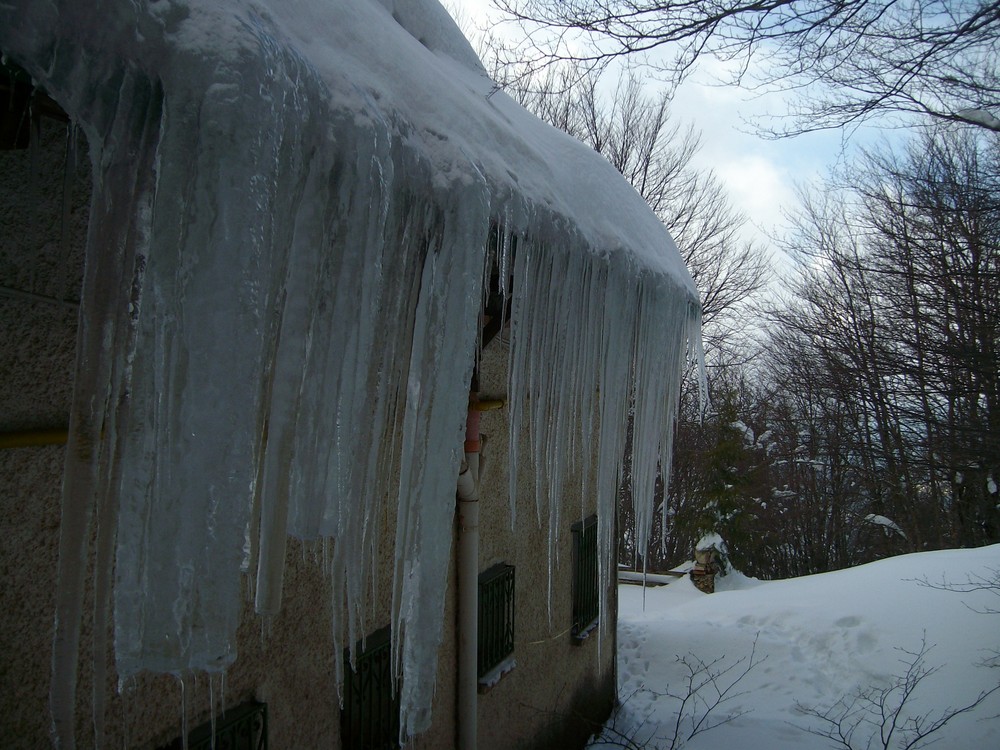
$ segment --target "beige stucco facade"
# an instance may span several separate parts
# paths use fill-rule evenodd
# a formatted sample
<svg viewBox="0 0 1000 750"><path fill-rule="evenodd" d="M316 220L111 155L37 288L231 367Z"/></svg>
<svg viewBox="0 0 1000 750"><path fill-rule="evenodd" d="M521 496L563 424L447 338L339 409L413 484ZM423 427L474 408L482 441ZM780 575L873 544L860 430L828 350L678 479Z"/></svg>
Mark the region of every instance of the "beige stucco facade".
<svg viewBox="0 0 1000 750"><path fill-rule="evenodd" d="M483 412L481 430L487 437L484 444L480 518L481 524L480 571L502 561L515 566L516 576L515 668L479 700L479 747L494 750L511 747L571 747L584 741L611 710L615 693L615 623L578 642L572 638L572 524L597 511L595 498L579 496L584 481L580 473L595 464L585 460L566 475L556 539L556 559L552 560L551 602L549 596L548 519L538 523L535 503L534 470L526 446L526 434L515 443L523 450L518 464L516 524L511 528L508 482L508 411ZM483 398L517 399L519 394L506 393L506 345L498 338L484 354L480 386ZM616 611L614 586L608 591L610 611Z"/></svg>
<svg viewBox="0 0 1000 750"><path fill-rule="evenodd" d="M517 523L512 529L508 493L508 410L482 412L481 429L486 438L482 453L480 571L500 561L516 566L515 668L477 699L479 748L578 747L611 709L615 693L613 621L581 644L570 638L572 599L572 524L597 509L594 498L581 498L579 476L567 476L557 537L557 559L548 560L548 522L536 523L532 467L526 450L519 463ZM119 689L109 646L105 718L107 747L160 748L209 718L211 702L231 708L251 700L267 703L269 748L340 748L338 700L334 678L330 587L322 572L320 548L291 541L287 551L284 599L280 615L265 624L253 613L250 579L238 638L239 656L224 678L146 676ZM3 541L0 552L4 583L0 601L0 734L7 748L36 748L48 744L50 668L60 524L60 495L65 448L59 444L0 448L0 521ZM0 286L62 301L79 299L90 181L85 143L81 136L77 165L66 171L66 123L44 118L41 141L29 149L0 151ZM69 416L75 364L76 312L71 305L7 294L0 297L0 433L65 429ZM412 743L417 748L447 748L455 746L456 706L456 529L452 529L452 557L432 728ZM82 748L93 745L91 728L94 594L91 586L86 595L77 699L78 743ZM520 395L506 392L507 347L501 335L484 351L479 383L483 397L508 401ZM388 624L394 509L383 506L381 581L369 608L373 627ZM70 186L64 204L63 184Z"/></svg>

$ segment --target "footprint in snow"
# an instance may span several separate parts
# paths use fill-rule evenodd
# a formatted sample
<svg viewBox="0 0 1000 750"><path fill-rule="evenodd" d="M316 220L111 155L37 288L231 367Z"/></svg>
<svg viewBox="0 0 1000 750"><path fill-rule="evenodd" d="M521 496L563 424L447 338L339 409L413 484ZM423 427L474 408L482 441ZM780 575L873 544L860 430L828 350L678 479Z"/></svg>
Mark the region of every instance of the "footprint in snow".
<svg viewBox="0 0 1000 750"><path fill-rule="evenodd" d="M835 621L834 625L844 628L852 628L858 626L861 622L861 618L857 616L846 616Z"/></svg>
<svg viewBox="0 0 1000 750"><path fill-rule="evenodd" d="M870 631L867 630L857 635L856 646L859 651L864 652L869 652L874 650L877 645L877 637Z"/></svg>

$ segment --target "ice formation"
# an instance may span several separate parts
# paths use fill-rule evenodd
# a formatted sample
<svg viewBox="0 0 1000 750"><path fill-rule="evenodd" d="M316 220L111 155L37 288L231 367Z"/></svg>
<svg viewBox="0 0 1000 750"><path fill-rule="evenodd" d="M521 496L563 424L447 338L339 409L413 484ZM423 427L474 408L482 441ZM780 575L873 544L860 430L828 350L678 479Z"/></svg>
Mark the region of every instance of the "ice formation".
<svg viewBox="0 0 1000 750"><path fill-rule="evenodd" d="M630 412L634 414L634 481L640 539L649 531L656 466L668 463L679 376L699 333L697 293L667 233L637 195L600 156L534 119L494 88L447 14L432 0L189 0L77 2L16 0L0 5L0 50L30 72L88 135L95 178L62 517L51 703L58 744L73 747L75 679L88 531L96 527L98 623L113 601L116 665L122 680L140 671L224 670L234 659L242 574L255 576L257 610L266 616L280 607L285 538L328 539L337 653L363 632L361 605L377 539L373 509L383 496L398 502L393 614L394 653L402 676L402 731L416 734L429 723L442 616L456 480L483 285L492 261L501 266L512 302L511 392L526 396L514 402L512 438L527 424L538 477L538 514L556 529L564 465L596 451L602 561L610 558L616 493ZM518 239L516 254L504 240L491 259L486 236L497 226Z"/></svg>

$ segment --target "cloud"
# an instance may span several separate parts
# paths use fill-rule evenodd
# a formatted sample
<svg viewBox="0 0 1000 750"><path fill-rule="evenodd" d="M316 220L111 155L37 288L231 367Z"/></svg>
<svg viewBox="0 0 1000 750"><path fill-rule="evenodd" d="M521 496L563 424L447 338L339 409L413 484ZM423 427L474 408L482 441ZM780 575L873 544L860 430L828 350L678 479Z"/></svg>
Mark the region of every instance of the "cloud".
<svg viewBox="0 0 1000 750"><path fill-rule="evenodd" d="M760 154L748 154L715 165L716 173L725 185L733 204L747 216L758 230L768 233L785 224L782 211L792 207L797 202L792 181L780 164Z"/></svg>
<svg viewBox="0 0 1000 750"><path fill-rule="evenodd" d="M733 205L745 214L751 222L744 235L747 239L770 245L769 236L785 225L783 212L793 210L797 204L795 184L809 173L822 167L819 161L810 164L810 153L805 152L795 155L806 159L802 162L791 153L800 151L789 141L777 142L765 141L751 131L744 121L762 106L762 101L751 98L741 89L689 81L677 91L671 106L673 116L694 126L701 134L701 149L692 163L696 168L713 171L723 184Z"/></svg>

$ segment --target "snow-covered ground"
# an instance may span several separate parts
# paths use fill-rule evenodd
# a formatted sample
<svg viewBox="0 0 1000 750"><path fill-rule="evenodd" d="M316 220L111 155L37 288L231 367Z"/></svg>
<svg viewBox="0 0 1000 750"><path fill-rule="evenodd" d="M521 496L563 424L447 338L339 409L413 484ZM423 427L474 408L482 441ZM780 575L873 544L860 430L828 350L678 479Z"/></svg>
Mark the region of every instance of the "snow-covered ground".
<svg viewBox="0 0 1000 750"><path fill-rule="evenodd" d="M839 717L850 707L845 729L859 722L847 747L874 747L907 748L903 734L917 718L926 727L953 710L974 702L979 694L1000 684L1000 666L985 666L1000 651L1000 615L981 612L1000 609L1000 590L957 591L934 588L922 582L961 584L1000 577L1000 545L971 550L952 550L901 556L852 569L782 581L762 582L734 573L720 579L716 594L703 595L685 578L659 588L620 585L619 646L619 695L624 704L605 729L608 741L593 746L670 748L680 701L687 693L688 664L696 671L703 662L716 672L733 667L686 703L676 746L697 750L736 748L743 750L805 750L846 746L809 732L833 728L807 709ZM1000 747L1000 693L999 689L973 710L956 716L928 739L949 750L985 750ZM896 731L885 746L862 709L871 705L856 697L865 689L875 699L884 694L889 715L898 704L901 690L884 691L904 676L925 642L927 649L919 666L934 671L918 681L898 716ZM753 666L731 690L729 699L708 715L706 724L736 718L685 742L694 721L701 719L716 687L723 690L748 668L752 656ZM706 672L694 676L703 682Z"/></svg>

